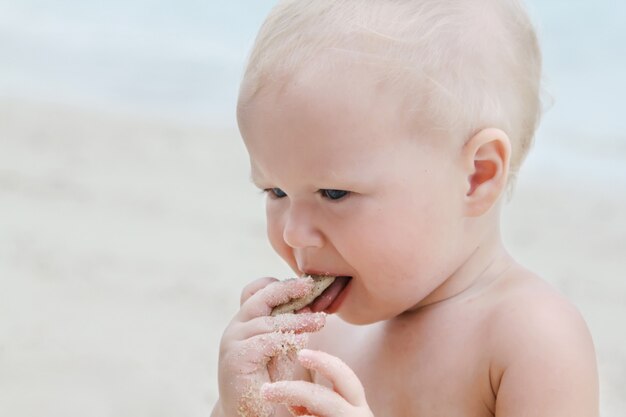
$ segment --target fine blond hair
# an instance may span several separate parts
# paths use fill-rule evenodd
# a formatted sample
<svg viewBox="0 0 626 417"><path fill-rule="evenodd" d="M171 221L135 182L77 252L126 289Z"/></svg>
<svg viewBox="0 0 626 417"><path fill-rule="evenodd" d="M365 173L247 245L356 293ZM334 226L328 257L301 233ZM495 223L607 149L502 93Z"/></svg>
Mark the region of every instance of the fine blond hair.
<svg viewBox="0 0 626 417"><path fill-rule="evenodd" d="M331 50L348 51L363 62L372 64L381 80L393 87L399 87L410 103L407 110L415 113L415 117L428 121L432 129L467 138L484 127L497 127L506 132L512 143L510 174L514 177L531 145L541 112L540 92L541 54L535 30L523 5L519 0L282 0L272 10L261 27L248 61L240 91L239 105L240 109L266 86L279 83L305 67L329 65L318 58L323 52Z"/></svg>

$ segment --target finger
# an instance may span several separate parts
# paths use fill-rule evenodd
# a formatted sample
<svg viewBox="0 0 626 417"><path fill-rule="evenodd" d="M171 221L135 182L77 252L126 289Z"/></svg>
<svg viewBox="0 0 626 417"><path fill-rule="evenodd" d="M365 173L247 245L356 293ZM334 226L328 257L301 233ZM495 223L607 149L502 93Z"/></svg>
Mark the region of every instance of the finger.
<svg viewBox="0 0 626 417"><path fill-rule="evenodd" d="M298 406L287 406L288 411L294 416L299 417L316 417L311 415L310 415L308 410L304 407Z"/></svg>
<svg viewBox="0 0 626 417"><path fill-rule="evenodd" d="M240 307L248 299L253 295L260 290L273 282L279 281L278 279L270 277L265 277L256 280L250 283L243 288L240 298Z"/></svg>
<svg viewBox="0 0 626 417"><path fill-rule="evenodd" d="M264 316L255 318L237 325L230 334L234 340L244 340L262 334L276 332L293 332L297 334L315 332L323 328L326 322L326 313L307 313L303 314L284 314L273 317L271 316Z"/></svg>
<svg viewBox="0 0 626 417"><path fill-rule="evenodd" d="M329 380L333 385L334 390L342 397L351 404L358 407L367 406L364 389L360 381L351 368L338 358L327 353L319 351L315 351L307 349L303 349L298 352L298 359L303 366L308 369L314 370Z"/></svg>
<svg viewBox="0 0 626 417"><path fill-rule="evenodd" d="M237 358L246 360L245 361L254 365L252 371L256 371L261 367L265 367L272 358L281 355L286 355L299 350L305 347L308 341L308 334L278 333L269 333L250 338L246 340Z"/></svg>
<svg viewBox="0 0 626 417"><path fill-rule="evenodd" d="M235 318L243 323L256 317L265 316L270 315L271 311L275 306L283 304L293 299L302 297L312 291L313 287L313 281L310 277L285 280L271 283L255 293L245 301Z"/></svg>
<svg viewBox="0 0 626 417"><path fill-rule="evenodd" d="M315 416L326 417L346 414L349 404L336 393L326 387L309 382L299 381L279 381L272 383L266 383L261 386L260 394L262 399L269 402L283 404L301 411L304 406L304 412Z"/></svg>

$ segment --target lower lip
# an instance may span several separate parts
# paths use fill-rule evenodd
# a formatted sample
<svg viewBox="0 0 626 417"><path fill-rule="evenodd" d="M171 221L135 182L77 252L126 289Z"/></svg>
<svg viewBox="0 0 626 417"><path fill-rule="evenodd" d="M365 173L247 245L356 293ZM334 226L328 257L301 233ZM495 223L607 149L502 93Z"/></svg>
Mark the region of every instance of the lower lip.
<svg viewBox="0 0 626 417"><path fill-rule="evenodd" d="M340 307L343 301L346 297L352 283L352 279L351 279L334 301L331 304L324 312L328 314L332 314L339 310Z"/></svg>

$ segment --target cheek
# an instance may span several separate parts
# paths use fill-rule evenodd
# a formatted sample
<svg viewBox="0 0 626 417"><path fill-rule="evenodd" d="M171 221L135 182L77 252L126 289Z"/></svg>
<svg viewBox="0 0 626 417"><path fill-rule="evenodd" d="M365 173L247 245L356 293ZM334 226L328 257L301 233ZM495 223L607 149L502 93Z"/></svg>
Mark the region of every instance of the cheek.
<svg viewBox="0 0 626 417"><path fill-rule="evenodd" d="M285 244L283 238L283 226L280 220L280 215L275 209L271 208L269 204L266 204L266 229L267 235L271 245L276 252L280 253L284 248Z"/></svg>
<svg viewBox="0 0 626 417"><path fill-rule="evenodd" d="M271 207L268 202L266 209L266 231L269 242L275 252L293 268L296 265L291 248L286 244L283 238L283 234L284 226L281 213L276 207Z"/></svg>
<svg viewBox="0 0 626 417"><path fill-rule="evenodd" d="M349 231L351 240L360 252L359 257L367 264L367 268L378 270L384 269L397 275L406 276L418 273L426 276L434 274L447 255L449 243L453 236L454 223L447 208L443 209L435 204L421 202L404 202L380 208L376 214L372 213L360 223L366 227L354 228Z"/></svg>

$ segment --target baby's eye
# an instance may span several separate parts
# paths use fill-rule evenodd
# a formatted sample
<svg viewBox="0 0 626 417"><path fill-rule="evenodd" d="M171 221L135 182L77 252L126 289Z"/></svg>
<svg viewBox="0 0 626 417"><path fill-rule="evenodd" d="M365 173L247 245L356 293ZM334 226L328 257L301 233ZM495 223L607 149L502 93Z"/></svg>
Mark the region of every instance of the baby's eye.
<svg viewBox="0 0 626 417"><path fill-rule="evenodd" d="M321 189L320 192L322 196L327 198L331 200L338 200L342 198L343 198L349 194L349 191L340 190L332 189Z"/></svg>
<svg viewBox="0 0 626 417"><path fill-rule="evenodd" d="M283 198L287 196L287 195L284 191L279 188L275 188L277 187L273 188L269 188L264 190L266 192L273 198Z"/></svg>

